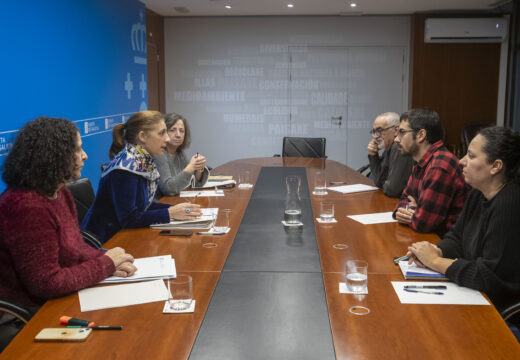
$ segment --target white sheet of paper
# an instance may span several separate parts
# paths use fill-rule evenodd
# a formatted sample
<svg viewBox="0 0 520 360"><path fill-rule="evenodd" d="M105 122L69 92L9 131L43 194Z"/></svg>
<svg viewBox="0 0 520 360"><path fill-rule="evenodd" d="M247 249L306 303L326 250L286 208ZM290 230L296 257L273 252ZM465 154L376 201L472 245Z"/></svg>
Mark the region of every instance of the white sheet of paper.
<svg viewBox="0 0 520 360"><path fill-rule="evenodd" d="M167 278L176 278L176 271L175 262L171 255L163 255L161 256L143 258L134 259L134 265L136 266L137 270L132 276L124 278L121 277L111 276L99 283L116 283L131 282L155 279L160 278L162 279Z"/></svg>
<svg viewBox="0 0 520 360"><path fill-rule="evenodd" d="M365 225L383 223L396 222L396 220L392 218L392 216L393 212L384 212L380 213L363 214L357 215L350 215L346 216L356 221Z"/></svg>
<svg viewBox="0 0 520 360"><path fill-rule="evenodd" d="M355 184L351 185L347 185L331 187L327 187L327 190L330 190L339 192L345 194L360 192L371 191L378 190L378 188L376 187L363 184Z"/></svg>
<svg viewBox="0 0 520 360"><path fill-rule="evenodd" d="M206 191L208 190L200 191L181 191L179 195L181 197L206 197L221 196L225 196L224 192L225 191L220 189L218 190L212 190Z"/></svg>
<svg viewBox="0 0 520 360"><path fill-rule="evenodd" d="M224 186L232 184L236 184L236 181L234 180L221 180L219 181L207 181L204 185L195 187L192 188L196 189L213 188L214 188L217 186Z"/></svg>
<svg viewBox="0 0 520 360"><path fill-rule="evenodd" d="M163 280L154 280L152 281L142 282L118 285L89 288L78 291L81 312L110 308L127 306L168 300L168 291Z"/></svg>
<svg viewBox="0 0 520 360"><path fill-rule="evenodd" d="M447 282L417 281L409 281L399 282L393 281L391 282L400 301L404 304L441 304L464 305L490 305L490 304L479 291L474 290L456 285L456 284ZM443 285L447 287L447 290L422 289L417 290L444 292L444 295L440 295L417 293L404 291L404 285Z"/></svg>

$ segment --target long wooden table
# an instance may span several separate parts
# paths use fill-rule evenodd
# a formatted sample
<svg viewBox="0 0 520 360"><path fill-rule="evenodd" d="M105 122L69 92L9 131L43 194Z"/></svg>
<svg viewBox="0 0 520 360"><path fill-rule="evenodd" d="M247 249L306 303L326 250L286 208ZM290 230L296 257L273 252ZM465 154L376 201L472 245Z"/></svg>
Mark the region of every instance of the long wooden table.
<svg viewBox="0 0 520 360"><path fill-rule="evenodd" d="M400 304L390 282L403 280L399 270L392 262L392 257L404 254L409 244L422 240L437 242L438 238L431 234L419 234L397 223L379 224L366 226L349 219L346 215L392 211L397 201L384 196L381 191L344 195L331 191L325 196L310 196L313 213L317 218L320 200L334 201L338 224L315 224L317 239L336 359L409 359L419 357L425 359L507 359L520 358L520 346L493 306L423 305ZM167 237L158 235L158 230L142 229L121 231L107 243L105 247L121 246L136 257L170 254L175 258L178 273L186 273L193 276L194 294L197 304L194 314L162 315L163 302L81 313L77 294L48 301L1 354L1 359L95 359L102 358L183 359L188 358L235 237L252 191L234 188L225 191L225 197L189 199L205 207L231 208L230 233L220 236ZM254 183L262 166L293 166L306 168L309 188L312 189L315 171L325 171L327 180L371 184L370 180L334 161L303 158L260 158L232 161L213 170L213 174L232 175L237 179L241 171L249 170ZM83 343L34 343L33 338L43 327L58 327L58 318L64 314L93 321L100 324L123 325L123 331L96 331ZM369 295L339 294L338 283L343 280L345 262L350 259L363 259L369 262ZM348 309L356 304L370 308L370 315L360 316L351 314ZM163 201L173 204L186 200L174 196ZM344 250L334 248L336 244L348 245ZM215 243L217 247L204 247L208 243Z"/></svg>

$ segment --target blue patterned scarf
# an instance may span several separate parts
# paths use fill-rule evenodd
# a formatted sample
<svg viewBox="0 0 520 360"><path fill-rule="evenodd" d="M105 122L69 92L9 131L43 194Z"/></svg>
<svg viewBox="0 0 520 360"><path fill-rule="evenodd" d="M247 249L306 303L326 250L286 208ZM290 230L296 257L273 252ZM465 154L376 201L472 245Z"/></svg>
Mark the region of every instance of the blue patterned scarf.
<svg viewBox="0 0 520 360"><path fill-rule="evenodd" d="M102 178L114 170L121 170L128 171L142 177L146 178L148 182L148 199L149 203L147 204L146 209L150 206L153 201L157 186L158 179L160 176L152 157L141 145L127 144L110 162L102 173Z"/></svg>

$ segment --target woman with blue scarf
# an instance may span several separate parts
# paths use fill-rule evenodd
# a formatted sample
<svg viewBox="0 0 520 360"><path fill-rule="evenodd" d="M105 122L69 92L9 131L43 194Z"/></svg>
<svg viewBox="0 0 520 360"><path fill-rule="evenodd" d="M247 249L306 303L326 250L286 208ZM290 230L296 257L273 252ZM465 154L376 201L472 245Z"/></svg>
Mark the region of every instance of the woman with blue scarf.
<svg viewBox="0 0 520 360"><path fill-rule="evenodd" d="M113 142L111 146L109 155L112 160L103 171L96 197L82 223L82 227L96 234L103 243L109 239L121 229L146 227L155 223L167 223L172 219L180 220L193 218L201 215L200 206L195 204L184 203L173 206L166 204L160 204L153 201L160 175L153 160L153 156L158 156L162 154L169 140L164 119L161 113L156 111L142 111L136 113L124 124L117 124L113 130Z"/></svg>

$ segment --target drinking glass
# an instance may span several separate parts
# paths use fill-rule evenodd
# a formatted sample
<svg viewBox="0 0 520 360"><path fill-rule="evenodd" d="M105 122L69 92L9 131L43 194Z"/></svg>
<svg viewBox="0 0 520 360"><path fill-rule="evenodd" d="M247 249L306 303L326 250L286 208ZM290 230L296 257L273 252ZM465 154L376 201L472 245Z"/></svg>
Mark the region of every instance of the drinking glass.
<svg viewBox="0 0 520 360"><path fill-rule="evenodd" d="M348 260L346 264L346 269L345 273L346 283L347 288L350 292L357 293L367 293L367 276L368 262L361 260Z"/></svg>
<svg viewBox="0 0 520 360"><path fill-rule="evenodd" d="M329 222L333 221L334 217L334 203L328 202L321 202L320 205L320 220L323 222Z"/></svg>
<svg viewBox="0 0 520 360"><path fill-rule="evenodd" d="M249 185L250 183L250 171L248 170L246 170L239 173L239 184Z"/></svg>
<svg viewBox="0 0 520 360"><path fill-rule="evenodd" d="M327 194L326 187L326 180L324 172L320 171L315 172L314 181L314 195L323 195Z"/></svg>
<svg viewBox="0 0 520 360"><path fill-rule="evenodd" d="M226 232L229 227L229 225L231 209L219 209L215 223L212 229L216 232Z"/></svg>
<svg viewBox="0 0 520 360"><path fill-rule="evenodd" d="M191 305L193 297L193 290L192 277L188 275L177 275L177 277L173 279L168 279L168 287L169 297L168 301L171 309L175 311L180 311L189 309Z"/></svg>

